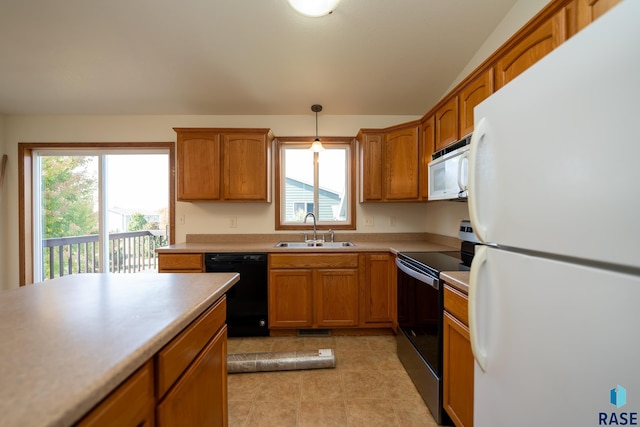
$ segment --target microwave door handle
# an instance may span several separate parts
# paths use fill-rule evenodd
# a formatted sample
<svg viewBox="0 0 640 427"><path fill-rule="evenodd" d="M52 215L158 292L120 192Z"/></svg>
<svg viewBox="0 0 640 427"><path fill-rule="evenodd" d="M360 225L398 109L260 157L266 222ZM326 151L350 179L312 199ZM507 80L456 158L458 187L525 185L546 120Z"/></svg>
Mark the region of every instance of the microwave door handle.
<svg viewBox="0 0 640 427"><path fill-rule="evenodd" d="M464 163L466 160L468 164L468 151L465 151L460 157L458 164L458 172L457 176L458 186L461 193L467 190L467 183L462 181L462 174Z"/></svg>
<svg viewBox="0 0 640 427"><path fill-rule="evenodd" d="M409 267L400 260L402 259L396 258L396 264L398 268L403 272L410 276L419 281L427 284L437 290L439 289L439 280L428 275L419 272Z"/></svg>

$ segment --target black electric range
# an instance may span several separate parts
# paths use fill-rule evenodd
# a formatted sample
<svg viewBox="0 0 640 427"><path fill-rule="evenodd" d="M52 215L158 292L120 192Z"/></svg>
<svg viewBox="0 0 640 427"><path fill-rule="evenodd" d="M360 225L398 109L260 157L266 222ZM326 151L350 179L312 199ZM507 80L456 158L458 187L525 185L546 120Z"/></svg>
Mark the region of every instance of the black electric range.
<svg viewBox="0 0 640 427"><path fill-rule="evenodd" d="M463 262L460 251L445 251L441 252L402 252L398 254L398 257L416 269L439 278L440 272L445 271L467 271L471 268Z"/></svg>
<svg viewBox="0 0 640 427"><path fill-rule="evenodd" d="M443 408L443 385L442 381L443 349L443 327L444 289L440 275L441 271L465 271L470 269L461 261L461 251L449 251L445 252L399 252L396 261L398 269L397 280L398 327L397 344L398 356L432 414L438 424L449 424L450 420Z"/></svg>

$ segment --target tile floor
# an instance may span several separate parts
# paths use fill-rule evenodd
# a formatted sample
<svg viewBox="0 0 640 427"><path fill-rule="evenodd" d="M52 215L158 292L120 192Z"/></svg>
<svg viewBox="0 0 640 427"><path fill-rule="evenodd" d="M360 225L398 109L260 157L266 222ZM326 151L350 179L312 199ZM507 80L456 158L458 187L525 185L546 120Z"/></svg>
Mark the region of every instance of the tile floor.
<svg viewBox="0 0 640 427"><path fill-rule="evenodd" d="M336 356L336 368L293 371L228 374L229 426L258 426L262 427L315 426L396 426L400 427L417 426L437 427L431 415L397 357L394 336L333 336L329 337L294 337L228 338L228 353L252 353L333 348Z"/></svg>

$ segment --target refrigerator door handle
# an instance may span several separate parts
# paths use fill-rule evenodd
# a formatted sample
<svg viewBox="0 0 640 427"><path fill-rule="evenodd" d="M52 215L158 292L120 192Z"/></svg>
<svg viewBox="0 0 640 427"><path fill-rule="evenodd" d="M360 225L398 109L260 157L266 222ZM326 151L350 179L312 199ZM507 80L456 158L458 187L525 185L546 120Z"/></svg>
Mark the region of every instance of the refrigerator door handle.
<svg viewBox="0 0 640 427"><path fill-rule="evenodd" d="M476 361L483 372L486 372L486 352L482 348L478 335L478 314L477 310L478 296L478 292L479 278L480 271L487 260L487 250L486 246L478 245L475 252L473 261L471 266L470 275L469 292L468 296L469 300L468 304L469 316L469 325L471 346L472 352Z"/></svg>
<svg viewBox="0 0 640 427"><path fill-rule="evenodd" d="M486 227L481 223L478 212L477 199L477 178L478 174L477 167L479 145L482 143L488 127L486 118L482 116L475 126L470 143L470 148L468 152L468 176L467 180L468 198L468 206L470 219L474 231L478 239L482 242L486 243Z"/></svg>

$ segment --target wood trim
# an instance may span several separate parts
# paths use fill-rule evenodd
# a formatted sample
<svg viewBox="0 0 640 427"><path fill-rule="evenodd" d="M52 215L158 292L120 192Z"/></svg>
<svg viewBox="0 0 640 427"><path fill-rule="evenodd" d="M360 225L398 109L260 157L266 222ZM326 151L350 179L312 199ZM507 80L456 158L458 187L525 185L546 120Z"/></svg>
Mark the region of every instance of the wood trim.
<svg viewBox="0 0 640 427"><path fill-rule="evenodd" d="M356 157L358 156L356 143L356 139L352 137L323 137L321 139L323 144L330 146L332 144L348 144L351 152L349 160L350 173L349 177L350 182L349 185L350 196L349 207L352 221L348 224L318 224L317 230L355 230L357 222L356 219L356 200L358 196L356 189ZM312 141L312 137L277 137L274 153L275 158L274 163L274 174L275 220L275 230L297 230L301 231L311 229L309 224L294 225L292 224L282 224L280 216L281 207L280 203L281 197L281 182L280 178L281 172L281 151L282 147L291 143L305 143L310 144Z"/></svg>
<svg viewBox="0 0 640 427"><path fill-rule="evenodd" d="M208 127L186 128L177 127L172 129L177 133L203 133L207 134L209 133L228 134L232 134L259 133L267 135L269 138L273 138L273 134L271 128L220 128L216 127L212 128Z"/></svg>
<svg viewBox="0 0 640 427"><path fill-rule="evenodd" d="M19 246L19 286L33 283L33 206L31 202L33 193L32 173L33 169L33 151L43 149L67 150L88 149L107 149L128 150L151 149L164 149L169 151L169 169L168 173L169 187L169 204L168 208L169 218L169 244L175 244L175 186L176 178L175 155L175 141L169 142L74 142L65 143L55 142L38 142L34 143L24 142L18 143L18 168Z"/></svg>

